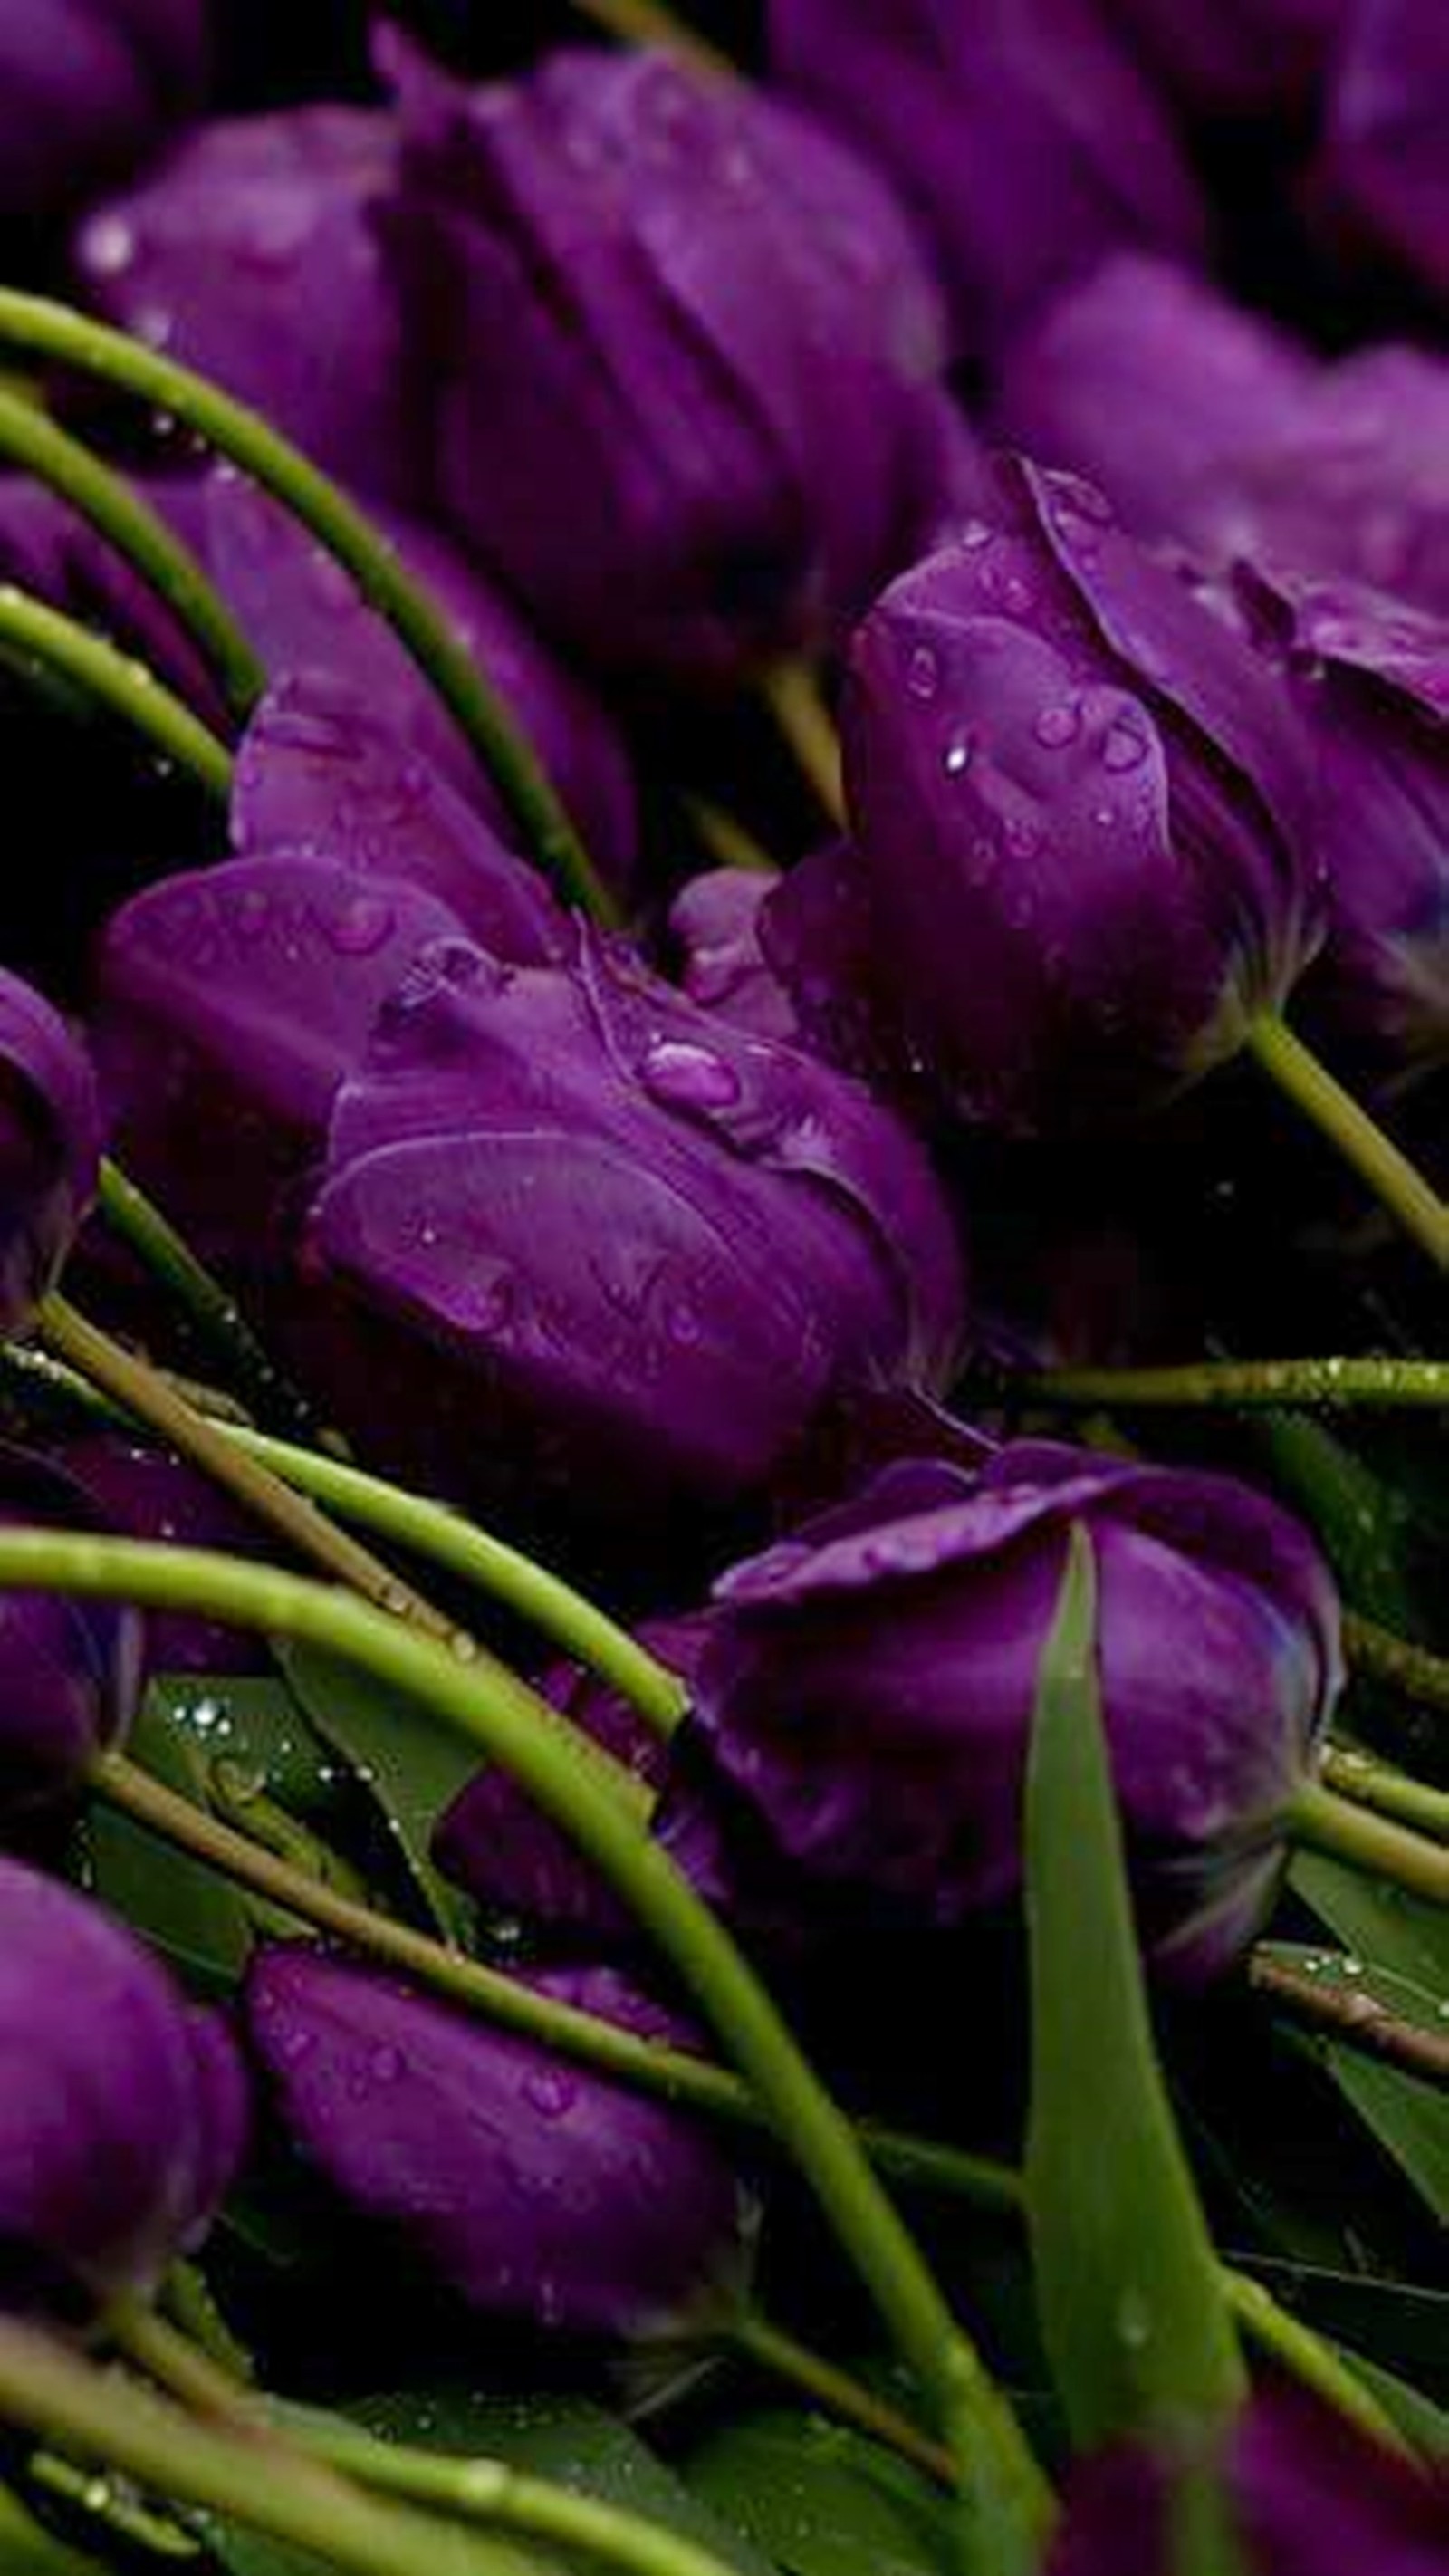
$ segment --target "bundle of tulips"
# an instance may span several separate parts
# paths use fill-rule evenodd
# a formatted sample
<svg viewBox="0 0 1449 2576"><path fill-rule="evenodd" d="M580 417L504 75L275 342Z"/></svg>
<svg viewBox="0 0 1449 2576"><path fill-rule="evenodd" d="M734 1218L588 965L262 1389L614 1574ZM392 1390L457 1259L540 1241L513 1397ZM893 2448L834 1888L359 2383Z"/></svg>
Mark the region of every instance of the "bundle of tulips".
<svg viewBox="0 0 1449 2576"><path fill-rule="evenodd" d="M880 2576L1449 2576L1449 1492L1443 1476L1449 913L1449 27L1443 0L807 0L273 7L272 0L0 0L0 706L8 827L0 964L0 2569L18 2576Z"/></svg>

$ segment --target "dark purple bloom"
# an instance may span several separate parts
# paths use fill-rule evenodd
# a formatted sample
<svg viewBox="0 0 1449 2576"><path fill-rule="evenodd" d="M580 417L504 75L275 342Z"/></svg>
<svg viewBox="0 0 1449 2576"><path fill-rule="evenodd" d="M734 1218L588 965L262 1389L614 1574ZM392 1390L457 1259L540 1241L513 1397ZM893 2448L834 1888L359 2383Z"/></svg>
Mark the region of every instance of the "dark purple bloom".
<svg viewBox="0 0 1449 2576"><path fill-rule="evenodd" d="M219 2021L192 2008L130 1933L81 1896L8 1859L0 1858L0 2062L4 2071L4 2117L0 2121L0 2305L84 2317L123 2296L150 2297L171 2263L201 2241L240 2161L246 2130L246 2097L239 2061Z"/></svg>
<svg viewBox="0 0 1449 2576"><path fill-rule="evenodd" d="M372 225L375 208L394 183L398 142L391 118L365 109L319 106L205 125L181 143L137 188L91 212L78 234L74 255L82 291L103 316L210 376L263 411L319 464L362 489L404 500L416 485L416 457L403 390L401 318Z"/></svg>
<svg viewBox="0 0 1449 2576"><path fill-rule="evenodd" d="M1337 25L1351 9L1355 0L1206 0L1109 0L1109 6L1154 73L1193 113L1208 117L1258 115L1267 110L1302 106L1320 75Z"/></svg>
<svg viewBox="0 0 1449 2576"><path fill-rule="evenodd" d="M847 1895L862 1914L949 1927L1014 1898L1019 1886L1021 1807L1039 1660L1050 1628L1074 1523L1091 1533L1100 1579L1100 1662L1107 1729L1146 1935L1162 1971L1195 1983L1228 1965L1263 1920L1282 1868L1284 1811L1305 1777L1340 1679L1337 1604L1328 1574L1307 1535L1277 1506L1228 1479L1134 1465L1053 1442L1006 1445L975 1474L937 1461L902 1462L716 1587L719 1615L696 1687L696 1712L718 1764L759 1812L786 1861L806 1879Z"/></svg>
<svg viewBox="0 0 1449 2576"><path fill-rule="evenodd" d="M1343 30L1330 88L1324 136L1312 187L1330 224L1353 247L1397 269L1443 306L1449 302L1449 17L1436 0L1342 0Z"/></svg>
<svg viewBox="0 0 1449 2576"><path fill-rule="evenodd" d="M708 79L654 53L561 53L513 84L467 90L390 35L383 60L398 82L405 139L401 189L386 218L405 292L438 513L507 580L544 626L592 660L672 683L721 680L841 630L940 508L942 338L935 294L903 218L876 176L801 118L738 83Z"/></svg>
<svg viewBox="0 0 1449 2576"><path fill-rule="evenodd" d="M0 16L0 219L46 222L74 206L91 190L124 175L200 102L209 56L209 0L8 0Z"/></svg>
<svg viewBox="0 0 1449 2576"><path fill-rule="evenodd" d="M1241 557L1378 586L1444 614L1449 607L1449 364L1426 351L1380 344L1323 367L1288 337L1167 264L1123 257L1056 303L1012 348L996 393L997 429L1047 465L1070 467L1100 483L1135 533L1175 540L1212 567Z"/></svg>
<svg viewBox="0 0 1449 2576"><path fill-rule="evenodd" d="M62 1804L77 1794L94 1759L126 1737L139 1700L147 1635L138 1613L126 1606L4 1588L0 1597L0 1819ZM85 1532L114 1527L100 1487L7 1442L0 1445L0 1526L38 1526Z"/></svg>
<svg viewBox="0 0 1449 2576"><path fill-rule="evenodd" d="M60 1454L63 1464L79 1481L111 1529L134 1537L246 1556L266 1552L256 1521L228 1499L214 1482L167 1451L135 1445L118 1433L98 1432L65 1442ZM270 1659L264 1642L234 1627L178 1612L152 1612L146 1618L147 1658L152 1671L163 1676L188 1672L234 1674L268 1665Z"/></svg>
<svg viewBox="0 0 1449 2576"><path fill-rule="evenodd" d="M514 828L478 759L407 652L361 598L354 583L290 513L230 467L201 478L157 483L149 495L196 550L277 681L326 673L365 697L370 723L422 755L453 791L481 809L492 829L508 841ZM369 501L369 516L394 544L403 563L424 582L534 748L603 871L623 894L629 890L637 848L633 779L620 739L598 701L534 636L512 604L437 535Z"/></svg>
<svg viewBox="0 0 1449 2576"><path fill-rule="evenodd" d="M0 1331L16 1332L52 1284L94 1196L99 1166L101 1122L95 1077L89 1059L54 1009L28 985L0 968Z"/></svg>
<svg viewBox="0 0 1449 2576"><path fill-rule="evenodd" d="M963 1336L963 1285L952 1223L927 1158L906 1129L851 1082L790 1049L751 1037L689 1004L630 957L581 930L572 970L509 969L460 942L439 944L382 1016L365 1066L339 1093L310 1241L321 1270L350 1286L363 1311L403 1326L455 1380L445 1410L489 1425L487 1451L516 1459L526 1485L557 1485L561 1506L616 1520L621 1502L726 1504L760 1492L836 1399L865 1384L945 1384Z"/></svg>
<svg viewBox="0 0 1449 2576"><path fill-rule="evenodd" d="M669 930L679 963L679 982L688 999L744 1030L788 1043L799 1043L799 1018L790 994L769 966L760 939L761 914L778 888L775 876L736 867L723 867L698 876L687 885L670 909Z"/></svg>
<svg viewBox="0 0 1449 2576"><path fill-rule="evenodd" d="M1439 2471L1426 2471L1374 2446L1299 2393L1281 2390L1256 2400L1226 2437L1215 2465L1243 2576L1442 2576L1449 2563L1449 2494ZM1129 2535L1132 2576L1169 2576L1180 2561L1175 2544L1173 2494L1182 2469L1203 2464L1125 2448L1090 2463L1076 2475L1048 2566L1048 2576L1124 2576L1124 2535Z"/></svg>
<svg viewBox="0 0 1449 2576"><path fill-rule="evenodd" d="M488 2027L368 1972L300 1947L262 1951L251 1970L246 2006L252 2043L271 2079L283 2121L297 2144L355 2210L388 2226L471 2308L581 2334L635 2337L675 2327L745 2269L744 2211L738 2185L717 2145L690 2119L600 2075L564 2065L535 2042ZM689 2045L679 2023L610 1971L590 1969L530 1975L528 1985L645 2037Z"/></svg>
<svg viewBox="0 0 1449 2576"><path fill-rule="evenodd" d="M1101 492L1068 476L1004 462L993 515L967 523L956 541L891 587L859 633L844 714L847 780L857 855L911 1042L960 1112L982 1123L1026 1134L1110 1119L1171 1095L1232 1054L1256 1016L1278 1009L1321 936L1321 893L1310 852L1311 776L1299 722L1280 680L1116 525Z"/></svg>
<svg viewBox="0 0 1449 2576"><path fill-rule="evenodd" d="M946 282L957 352L992 358L1033 307L1117 248L1138 246L1196 258L1205 247L1206 215L1169 121L1153 91L1092 0L770 0L771 59L780 82L834 119L885 166L922 222Z"/></svg>
<svg viewBox="0 0 1449 2576"><path fill-rule="evenodd" d="M1449 624L1414 613L1382 595L1346 584L1271 584L1260 576L1248 592L1277 645L1298 669L1324 786L1317 823L1317 843L1328 886L1329 930L1325 947L1302 986L1305 1008L1315 1013L1331 1049L1390 1090L1449 1065Z"/></svg>

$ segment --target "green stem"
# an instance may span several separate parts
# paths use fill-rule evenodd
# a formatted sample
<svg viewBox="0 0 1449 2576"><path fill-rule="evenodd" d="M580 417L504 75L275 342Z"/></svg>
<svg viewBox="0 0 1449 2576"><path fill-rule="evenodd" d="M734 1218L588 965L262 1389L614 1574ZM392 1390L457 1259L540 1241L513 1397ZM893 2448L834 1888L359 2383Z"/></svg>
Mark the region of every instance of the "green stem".
<svg viewBox="0 0 1449 2576"><path fill-rule="evenodd" d="M1370 1808L1438 1841L1449 1842L1449 1792L1419 1781L1358 1748L1330 1745L1322 1756L1321 1775L1325 1785L1353 1803Z"/></svg>
<svg viewBox="0 0 1449 2576"><path fill-rule="evenodd" d="M728 2340L737 2352L769 2376L804 2394L814 2405L893 2450L935 2480L951 2485L954 2475L951 2453L922 2433L907 2417L864 2385L757 2312L746 2311L730 2324Z"/></svg>
<svg viewBox="0 0 1449 2576"><path fill-rule="evenodd" d="M274 1365L229 1292L200 1261L151 1199L108 1157L101 1164L98 1204L107 1224L153 1279L190 1319L199 1340L253 1410L263 1418L283 1421L302 1438L324 1438L335 1447L337 1434L320 1433L311 1406Z"/></svg>
<svg viewBox="0 0 1449 2576"><path fill-rule="evenodd" d="M758 2129L765 2123L760 2104L736 2074L704 2057L647 2041L481 1965L299 1873L164 1786L120 1755L103 1756L92 1776L92 1788L135 1822L320 1931L332 1935L495 2024L639 2090L736 2126ZM1021 2175L1006 2165L866 2119L856 2123L856 2135L874 2165L903 2188L961 2200L980 2211L1020 2221L1026 2208ZM1281 2357L1290 2321L1271 2332L1275 2304L1266 2291L1228 2272L1229 2293L1263 2348ZM1291 2334L1317 2354L1315 2385L1336 2371L1354 2401L1341 2409L1362 2416L1376 2404L1306 2328L1294 2326Z"/></svg>
<svg viewBox="0 0 1449 2576"><path fill-rule="evenodd" d="M308 1880L331 1886L351 1902L367 1907L368 1888L350 1862L264 1793L255 1776L224 1757L209 1764L206 1774L206 1793L220 1818L257 1846L272 1853Z"/></svg>
<svg viewBox="0 0 1449 2576"><path fill-rule="evenodd" d="M629 45L661 48L677 55L698 69L719 75L736 76L737 68L730 59L660 0L574 0L580 14L616 40Z"/></svg>
<svg viewBox="0 0 1449 2576"><path fill-rule="evenodd" d="M1440 1270L1449 1268L1449 1209L1406 1155L1284 1022L1269 1015L1253 1025L1246 1044L1264 1071L1365 1182L1407 1235L1416 1241Z"/></svg>
<svg viewBox="0 0 1449 2576"><path fill-rule="evenodd" d="M267 685L267 672L193 553L131 485L57 424L43 409L0 388L0 458L19 466L62 498L112 546L177 618L219 680L227 703L237 718L244 721Z"/></svg>
<svg viewBox="0 0 1449 2576"><path fill-rule="evenodd" d="M838 733L812 668L802 661L777 665L760 683L760 694L795 765L825 816L837 827L845 825L846 811Z"/></svg>
<svg viewBox="0 0 1449 2576"><path fill-rule="evenodd" d="M686 811L712 864L777 880L781 872L763 845L739 818L712 800L692 794L684 799Z"/></svg>
<svg viewBox="0 0 1449 2576"><path fill-rule="evenodd" d="M66 2453L119 2473L162 2495L252 2529L357 2576L438 2576L440 2531L434 2518L379 2502L270 2434L216 2429L196 2423L182 2410L101 2371L33 2327L0 2318L0 2416ZM457 2571L468 2576L543 2576L536 2561L480 2540Z"/></svg>
<svg viewBox="0 0 1449 2576"><path fill-rule="evenodd" d="M1249 1974L1253 1989L1331 2042L1342 2043L1443 2089L1449 2086L1449 2033L1427 2029L1396 2016L1376 1995L1360 1986L1325 1982L1295 1967L1259 1952L1251 1960Z"/></svg>
<svg viewBox="0 0 1449 2576"><path fill-rule="evenodd" d="M1260 2282L1242 2272L1224 2267L1224 2282L1235 2319L1257 2350L1378 2445L1412 2457L1411 2447L1378 2399L1328 2342L1284 2309Z"/></svg>
<svg viewBox="0 0 1449 2576"><path fill-rule="evenodd" d="M602 921L614 922L618 915L542 765L440 609L346 495L261 416L205 379L154 350L62 304L11 289L0 289L0 339L124 390L144 405L166 411L273 494L354 577L363 596L393 630L453 714L541 866L556 878L566 897Z"/></svg>
<svg viewBox="0 0 1449 2576"><path fill-rule="evenodd" d="M1301 1843L1440 1906L1449 1905L1449 1850L1406 1830L1403 1826L1346 1800L1314 1781L1297 1790L1284 1816L1288 1833Z"/></svg>
<svg viewBox="0 0 1449 2576"><path fill-rule="evenodd" d="M1344 1641L1351 1663L1363 1673L1439 1710L1449 1711L1449 1660L1399 1636L1358 1614L1348 1613L1344 1622Z"/></svg>
<svg viewBox="0 0 1449 2576"><path fill-rule="evenodd" d="M1329 1357L1136 1368L1072 1368L1010 1377L1004 1390L1012 1399L1034 1405L1092 1409L1097 1406L1137 1408L1274 1408L1284 1405L1323 1407L1443 1408L1449 1405L1449 1363L1376 1357Z"/></svg>
<svg viewBox="0 0 1449 2576"><path fill-rule="evenodd" d="M417 1701L500 1766L595 1866L668 1958L758 2098L778 2136L797 2162L906 2361L931 2396L963 2467L992 2480L1025 2531L1043 2532L1050 2517L1050 2493L1014 2415L955 2321L910 2235L877 2180L851 2126L802 2055L780 2013L729 1935L665 1852L579 1762L544 1704L514 1676L461 1663L435 1641L354 1597L281 1572L213 1553L53 1532L0 1531L0 1583L196 1613L320 1649Z"/></svg>
<svg viewBox="0 0 1449 2576"><path fill-rule="evenodd" d="M56 673L146 739L159 754L224 803L230 794L232 759L224 744L141 663L83 626L11 584L0 585L0 647L9 663Z"/></svg>

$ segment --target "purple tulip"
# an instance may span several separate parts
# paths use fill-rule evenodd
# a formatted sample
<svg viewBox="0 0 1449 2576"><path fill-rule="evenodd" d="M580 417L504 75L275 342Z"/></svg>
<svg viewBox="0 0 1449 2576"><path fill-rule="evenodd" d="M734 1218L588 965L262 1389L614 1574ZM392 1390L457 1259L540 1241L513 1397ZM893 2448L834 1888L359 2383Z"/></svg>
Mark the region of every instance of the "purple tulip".
<svg viewBox="0 0 1449 2576"><path fill-rule="evenodd" d="M1239 557L1377 586L1449 614L1449 364L1425 351L1380 344L1325 367L1272 327L1166 264L1123 257L1053 306L1012 348L996 392L996 429L1048 465L1068 467L1102 484L1125 521L1140 536L1174 539L1210 566L1226 567Z"/></svg>
<svg viewBox="0 0 1449 2576"><path fill-rule="evenodd" d="M64 213L99 185L113 183L153 149L169 129L199 105L209 61L209 0L7 0L0 18L0 219L44 222Z"/></svg>
<svg viewBox="0 0 1449 2576"><path fill-rule="evenodd" d="M89 1059L53 1008L20 979L0 969L0 1332L17 1332L53 1283L95 1194L99 1167L101 1120L95 1079Z"/></svg>
<svg viewBox="0 0 1449 2576"><path fill-rule="evenodd" d="M423 756L454 793L480 808L491 829L509 841L515 827L472 750L404 648L362 600L354 583L287 510L226 466L204 477L157 483L149 494L202 560L277 681L327 673L366 699L370 722ZM534 748L603 871L623 895L630 892L638 835L633 781L622 743L598 701L533 635L511 603L440 537L370 501L369 515L436 600Z"/></svg>
<svg viewBox="0 0 1449 2576"><path fill-rule="evenodd" d="M1316 834L1328 885L1329 929L1326 945L1302 986L1305 1008L1316 1015L1330 1049L1387 1089L1400 1089L1449 1064L1449 625L1354 585L1272 583L1258 576L1247 593L1276 646L1299 671L1324 785Z"/></svg>
<svg viewBox="0 0 1449 2576"><path fill-rule="evenodd" d="M743 2273L747 2257L742 2195L720 2150L689 2118L595 2073L565 2066L537 2043L492 2028L312 1949L263 1950L251 1969L246 2001L251 2042L271 2080L282 2121L299 2148L356 2211L387 2226L472 2309L569 2332L632 2338L669 2330ZM644 2037L688 2046L689 2033L610 1970L533 1973L523 1983Z"/></svg>
<svg viewBox="0 0 1449 2576"><path fill-rule="evenodd" d="M934 293L903 218L879 180L808 123L742 84L709 79L655 53L560 53L514 84L467 90L390 33L381 53L398 86L405 139L401 187L385 218L404 289L438 512L553 632L591 661L671 683L718 682L841 630L940 512L942 336Z"/></svg>
<svg viewBox="0 0 1449 2576"><path fill-rule="evenodd" d="M1282 2389L1255 2401L1228 2435L1216 2466L1241 2576L1442 2576L1449 2563L1449 2492L1439 2471L1427 2472L1370 2443L1296 2391ZM1127 2448L1106 2455L1077 2472L1046 2576L1124 2576L1124 2534L1129 2534L1132 2576L1170 2576L1180 2562L1175 2549L1173 2491L1184 2461Z"/></svg>
<svg viewBox="0 0 1449 2576"><path fill-rule="evenodd" d="M134 1537L246 1557L266 1553L256 1521L230 1501L213 1481L165 1450L136 1446L119 1433L98 1432L67 1441L59 1453L64 1468L79 1481L112 1530ZM183 1613L151 1612L145 1621L149 1667L157 1674L205 1673L228 1675L271 1667L265 1641L234 1627Z"/></svg>
<svg viewBox="0 0 1449 2576"><path fill-rule="evenodd" d="M1153 73L1193 113L1208 117L1258 116L1265 111L1302 107L1320 76L1336 28L1355 0L1208 0L1109 0L1109 5Z"/></svg>
<svg viewBox="0 0 1449 2576"><path fill-rule="evenodd" d="M681 988L691 1001L745 1031L786 1043L800 1043L799 1017L789 992L772 971L760 942L761 916L776 891L778 880L769 874L728 866L695 877L675 900L669 915L670 938L677 957Z"/></svg>
<svg viewBox="0 0 1449 2576"><path fill-rule="evenodd" d="M1449 22L1438 0L1342 0L1343 27L1313 191L1331 225L1353 248L1398 269L1442 307L1449 299Z"/></svg>
<svg viewBox="0 0 1449 2576"><path fill-rule="evenodd" d="M861 1385L946 1383L963 1337L963 1284L952 1223L927 1159L908 1131L853 1084L793 1050L745 1035L674 994L625 952L580 929L572 970L509 969L460 942L440 943L381 1017L366 1064L340 1091L310 1237L316 1265L352 1290L361 1312L391 1322L431 1355L435 1411L450 1420L456 1461L512 1459L527 1490L556 1492L559 1509L617 1522L621 1497L637 1512L686 1500L717 1507L759 1493L837 1400ZM489 1423L483 1452L470 1426Z"/></svg>
<svg viewBox="0 0 1449 2576"><path fill-rule="evenodd" d="M888 590L857 638L843 725L856 854L913 1047L964 1116L1015 1133L1041 1132L1119 1117L1185 1087L1234 1052L1254 1019L1279 1007L1321 936L1321 891L1310 856L1311 779L1304 740L1286 692L1250 649L1118 529L1101 493L1069 476L1004 462L995 511Z"/></svg>
<svg viewBox="0 0 1449 2576"><path fill-rule="evenodd" d="M1134 1465L1055 1442L1005 1445L975 1474L937 1461L903 1461L717 1586L718 1618L697 1684L695 1713L720 1767L759 1813L789 1868L864 1914L948 1928L1008 1902L1019 1892L1021 1808L1039 1662L1051 1625L1074 1523L1091 1533L1100 1581L1099 1654L1107 1729L1146 1935L1162 1972L1195 1984L1228 1966L1262 1922L1281 1874L1284 1812L1303 1781L1340 1680L1337 1599L1311 1540L1279 1507L1228 1479Z"/></svg>
<svg viewBox="0 0 1449 2576"><path fill-rule="evenodd" d="M239 2061L219 2021L192 2008L130 1933L81 1896L8 1859L0 1858L0 2060L5 2066L4 2115L0 2122L0 2305L84 2317L124 2296L149 2297L172 2262L201 2242L240 2162L246 2131L246 2096Z"/></svg>
<svg viewBox="0 0 1449 2576"><path fill-rule="evenodd" d="M63 1805L75 1797L96 1757L125 1739L139 1702L148 1634L139 1615L128 1606L6 1589L0 1591L0 1669L5 1676L0 1701L0 1820ZM76 1533L115 1527L100 1486L9 1443L0 1443L0 1526L58 1528Z"/></svg>
<svg viewBox="0 0 1449 2576"><path fill-rule="evenodd" d="M184 140L140 186L93 211L78 232L74 255L81 292L104 317L208 375L263 411L319 464L360 488L405 502L415 487L417 454L403 389L401 317L374 233L374 212L394 183L398 140L389 116L361 109L317 105L270 116L211 122Z"/></svg>
<svg viewBox="0 0 1449 2576"><path fill-rule="evenodd" d="M864 150L879 157L920 219L946 282L957 353L994 359L1013 329L1041 302L1119 248L1143 247L1196 259L1205 246L1205 212L1169 121L1148 84L1091 0L770 0L771 60L781 84L839 123Z"/></svg>

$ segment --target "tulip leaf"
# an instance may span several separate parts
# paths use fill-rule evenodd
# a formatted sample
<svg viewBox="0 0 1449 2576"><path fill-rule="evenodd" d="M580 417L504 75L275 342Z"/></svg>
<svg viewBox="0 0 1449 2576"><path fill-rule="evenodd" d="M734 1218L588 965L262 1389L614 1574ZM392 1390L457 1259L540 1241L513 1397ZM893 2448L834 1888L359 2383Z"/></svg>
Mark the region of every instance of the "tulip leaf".
<svg viewBox="0 0 1449 2576"><path fill-rule="evenodd" d="M1156 2055L1104 1734L1095 1653L1095 1573L1088 1538L1076 1531L1056 1619L1041 1663L1027 1797L1026 1876L1032 1999L1032 2094L1026 2171L1028 2211L1044 2340L1074 2439L1079 2447L1230 2416L1245 2396L1244 2372L1210 2239Z"/></svg>
<svg viewBox="0 0 1449 2576"><path fill-rule="evenodd" d="M210 1993L235 1986L253 1944L248 1912L236 1889L215 1870L180 1853L141 1826L97 1803L87 1825L93 1886L100 1899L168 1958L187 1981ZM128 1749L133 1761L198 1807L206 1809L206 1763L195 1738L177 1724L170 1685L152 1684L134 1723Z"/></svg>
<svg viewBox="0 0 1449 2576"><path fill-rule="evenodd" d="M37 2523L12 2490L0 2484L0 2568L6 2576L100 2576L98 2562L88 2556L84 2558L54 2538Z"/></svg>
<svg viewBox="0 0 1449 2576"><path fill-rule="evenodd" d="M278 1656L316 1731L348 1761L383 1813L412 1878L438 1930L447 1941L467 1943L473 1930L473 1908L435 1869L430 1856L431 1834L441 1814L481 1767L477 1751L434 1720L428 1712L398 1692L315 1650L279 1645Z"/></svg>
<svg viewBox="0 0 1449 2576"><path fill-rule="evenodd" d="M330 1750L321 1743L295 1695L280 1678L265 1673L230 1676L180 1674L154 1679L151 1691L177 1733L192 1743L204 1762L224 1759L240 1773L256 1780L265 1793L290 1814L313 1821L330 1818L338 1804L339 1785L344 1776Z"/></svg>
<svg viewBox="0 0 1449 2576"><path fill-rule="evenodd" d="M719 2518L741 2532L788 2576L940 2576L940 2570L959 2564L960 2525L951 2505L910 2467L865 2438L812 2417L772 2410L723 2427L691 2454L684 2469L691 2486Z"/></svg>

